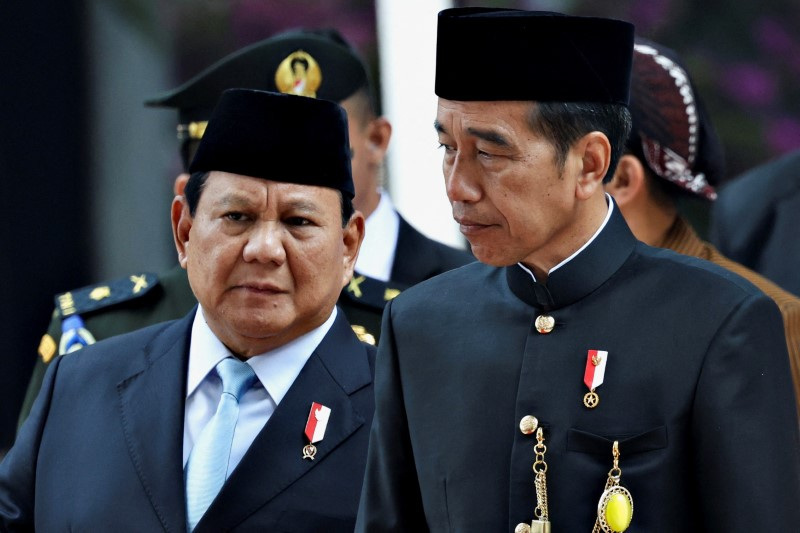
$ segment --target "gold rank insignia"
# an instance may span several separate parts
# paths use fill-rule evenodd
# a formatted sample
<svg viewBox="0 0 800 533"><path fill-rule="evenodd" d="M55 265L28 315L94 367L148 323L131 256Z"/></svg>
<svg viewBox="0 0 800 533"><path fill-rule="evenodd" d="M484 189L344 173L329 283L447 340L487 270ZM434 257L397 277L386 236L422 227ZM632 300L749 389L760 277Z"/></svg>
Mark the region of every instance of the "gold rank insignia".
<svg viewBox="0 0 800 533"><path fill-rule="evenodd" d="M365 281L366 277L362 275L351 279L348 285L347 291L354 295L357 299L358 298L362 297L362 291L360 287L361 283Z"/></svg>
<svg viewBox="0 0 800 533"><path fill-rule="evenodd" d="M360 325L351 325L352 329L356 335L361 341L374 346L376 343L375 337L367 331L365 327Z"/></svg>
<svg viewBox="0 0 800 533"><path fill-rule="evenodd" d="M397 289L390 288L386 288L384 294L384 300L389 301L393 299L401 293L401 291Z"/></svg>
<svg viewBox="0 0 800 533"><path fill-rule="evenodd" d="M130 276L130 280L133 284L132 293L135 294L148 287L149 285L145 274L141 275L134 275Z"/></svg>
<svg viewBox="0 0 800 533"><path fill-rule="evenodd" d="M316 92L322 81L322 74L319 66L315 59L303 50L297 50L285 58L279 65L275 74L275 85L281 93L312 97L316 97Z"/></svg>
<svg viewBox="0 0 800 533"><path fill-rule="evenodd" d="M110 297L111 293L110 287L106 286L101 286L93 289L90 293L89 297L93 300L98 301Z"/></svg>
<svg viewBox="0 0 800 533"><path fill-rule="evenodd" d="M46 333L42 337L39 345L38 352L44 363L49 363L55 354L57 347L56 343L52 336Z"/></svg>

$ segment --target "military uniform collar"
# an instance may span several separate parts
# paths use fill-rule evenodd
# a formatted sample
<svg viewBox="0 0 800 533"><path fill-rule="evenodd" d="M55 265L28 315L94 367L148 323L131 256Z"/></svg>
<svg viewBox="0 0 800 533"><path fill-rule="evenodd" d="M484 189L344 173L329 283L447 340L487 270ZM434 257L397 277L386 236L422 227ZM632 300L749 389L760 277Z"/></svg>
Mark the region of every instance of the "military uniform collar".
<svg viewBox="0 0 800 533"><path fill-rule="evenodd" d="M597 289L618 270L631 253L636 242L617 206L614 207L608 222L589 244L569 260L550 273L546 283L536 282L520 265L506 266L506 276L510 288L515 295L525 302L544 311L560 308L574 303Z"/></svg>

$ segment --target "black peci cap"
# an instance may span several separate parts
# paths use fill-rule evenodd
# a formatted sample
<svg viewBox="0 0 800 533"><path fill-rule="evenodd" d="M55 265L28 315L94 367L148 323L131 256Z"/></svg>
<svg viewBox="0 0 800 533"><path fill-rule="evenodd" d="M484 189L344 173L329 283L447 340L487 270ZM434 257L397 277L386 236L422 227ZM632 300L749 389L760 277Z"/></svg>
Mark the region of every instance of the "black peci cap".
<svg viewBox="0 0 800 533"><path fill-rule="evenodd" d="M193 172L221 171L277 181L334 188L352 198L354 193L351 169L347 120L345 111L337 104L323 100L248 89L232 89L224 92L210 119L189 170Z"/></svg>
<svg viewBox="0 0 800 533"><path fill-rule="evenodd" d="M253 89L314 97L335 102L339 102L353 95L357 90L368 86L368 75L364 64L356 53L336 31L330 30L295 30L282 33L239 50L222 59L179 87L144 102L149 106L176 108L179 113L179 137L198 139L202 137L206 122L224 90L235 88Z"/></svg>
<svg viewBox="0 0 800 533"><path fill-rule="evenodd" d="M722 145L711 123L704 106L688 74L675 52L659 44L642 39L637 39L634 55L630 107L633 126L628 141L628 149L635 155L658 177L674 184L685 191L709 200L715 200L717 195L713 185L720 182L724 173L724 158Z"/></svg>
<svg viewBox="0 0 800 533"><path fill-rule="evenodd" d="M610 19L569 16L558 13L484 8L455 8L440 11L438 21L435 93L442 98L464 101L519 100L528 101L587 102L628 104L634 30L630 23Z"/></svg>

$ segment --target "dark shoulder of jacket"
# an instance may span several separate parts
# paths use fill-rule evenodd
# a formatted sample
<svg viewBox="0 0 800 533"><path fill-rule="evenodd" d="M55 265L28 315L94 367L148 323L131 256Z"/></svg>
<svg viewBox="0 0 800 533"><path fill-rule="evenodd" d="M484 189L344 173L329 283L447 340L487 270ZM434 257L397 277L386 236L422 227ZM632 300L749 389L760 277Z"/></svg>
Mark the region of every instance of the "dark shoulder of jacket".
<svg viewBox="0 0 800 533"><path fill-rule="evenodd" d="M150 293L159 286L159 279L155 273L144 273L134 274L110 281L91 285L59 294L54 297L56 312L62 319L76 314L81 315L93 312L113 306L141 299Z"/></svg>

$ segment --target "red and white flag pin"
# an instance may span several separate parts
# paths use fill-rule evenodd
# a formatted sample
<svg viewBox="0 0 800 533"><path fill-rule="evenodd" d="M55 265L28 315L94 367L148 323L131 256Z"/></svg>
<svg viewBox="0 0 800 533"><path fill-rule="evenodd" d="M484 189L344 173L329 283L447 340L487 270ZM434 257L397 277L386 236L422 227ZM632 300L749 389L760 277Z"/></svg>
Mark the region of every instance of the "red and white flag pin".
<svg viewBox="0 0 800 533"><path fill-rule="evenodd" d="M608 352L601 350L588 350L584 379L584 383L590 390L584 395L583 402L587 408L595 408L599 403L599 397L595 391L603 383L608 357Z"/></svg>
<svg viewBox="0 0 800 533"><path fill-rule="evenodd" d="M305 436L309 439L309 444L303 447L303 459L308 459L313 460L317 451L315 444L323 439L331 413L331 409L317 402L313 402L310 411L305 429Z"/></svg>

